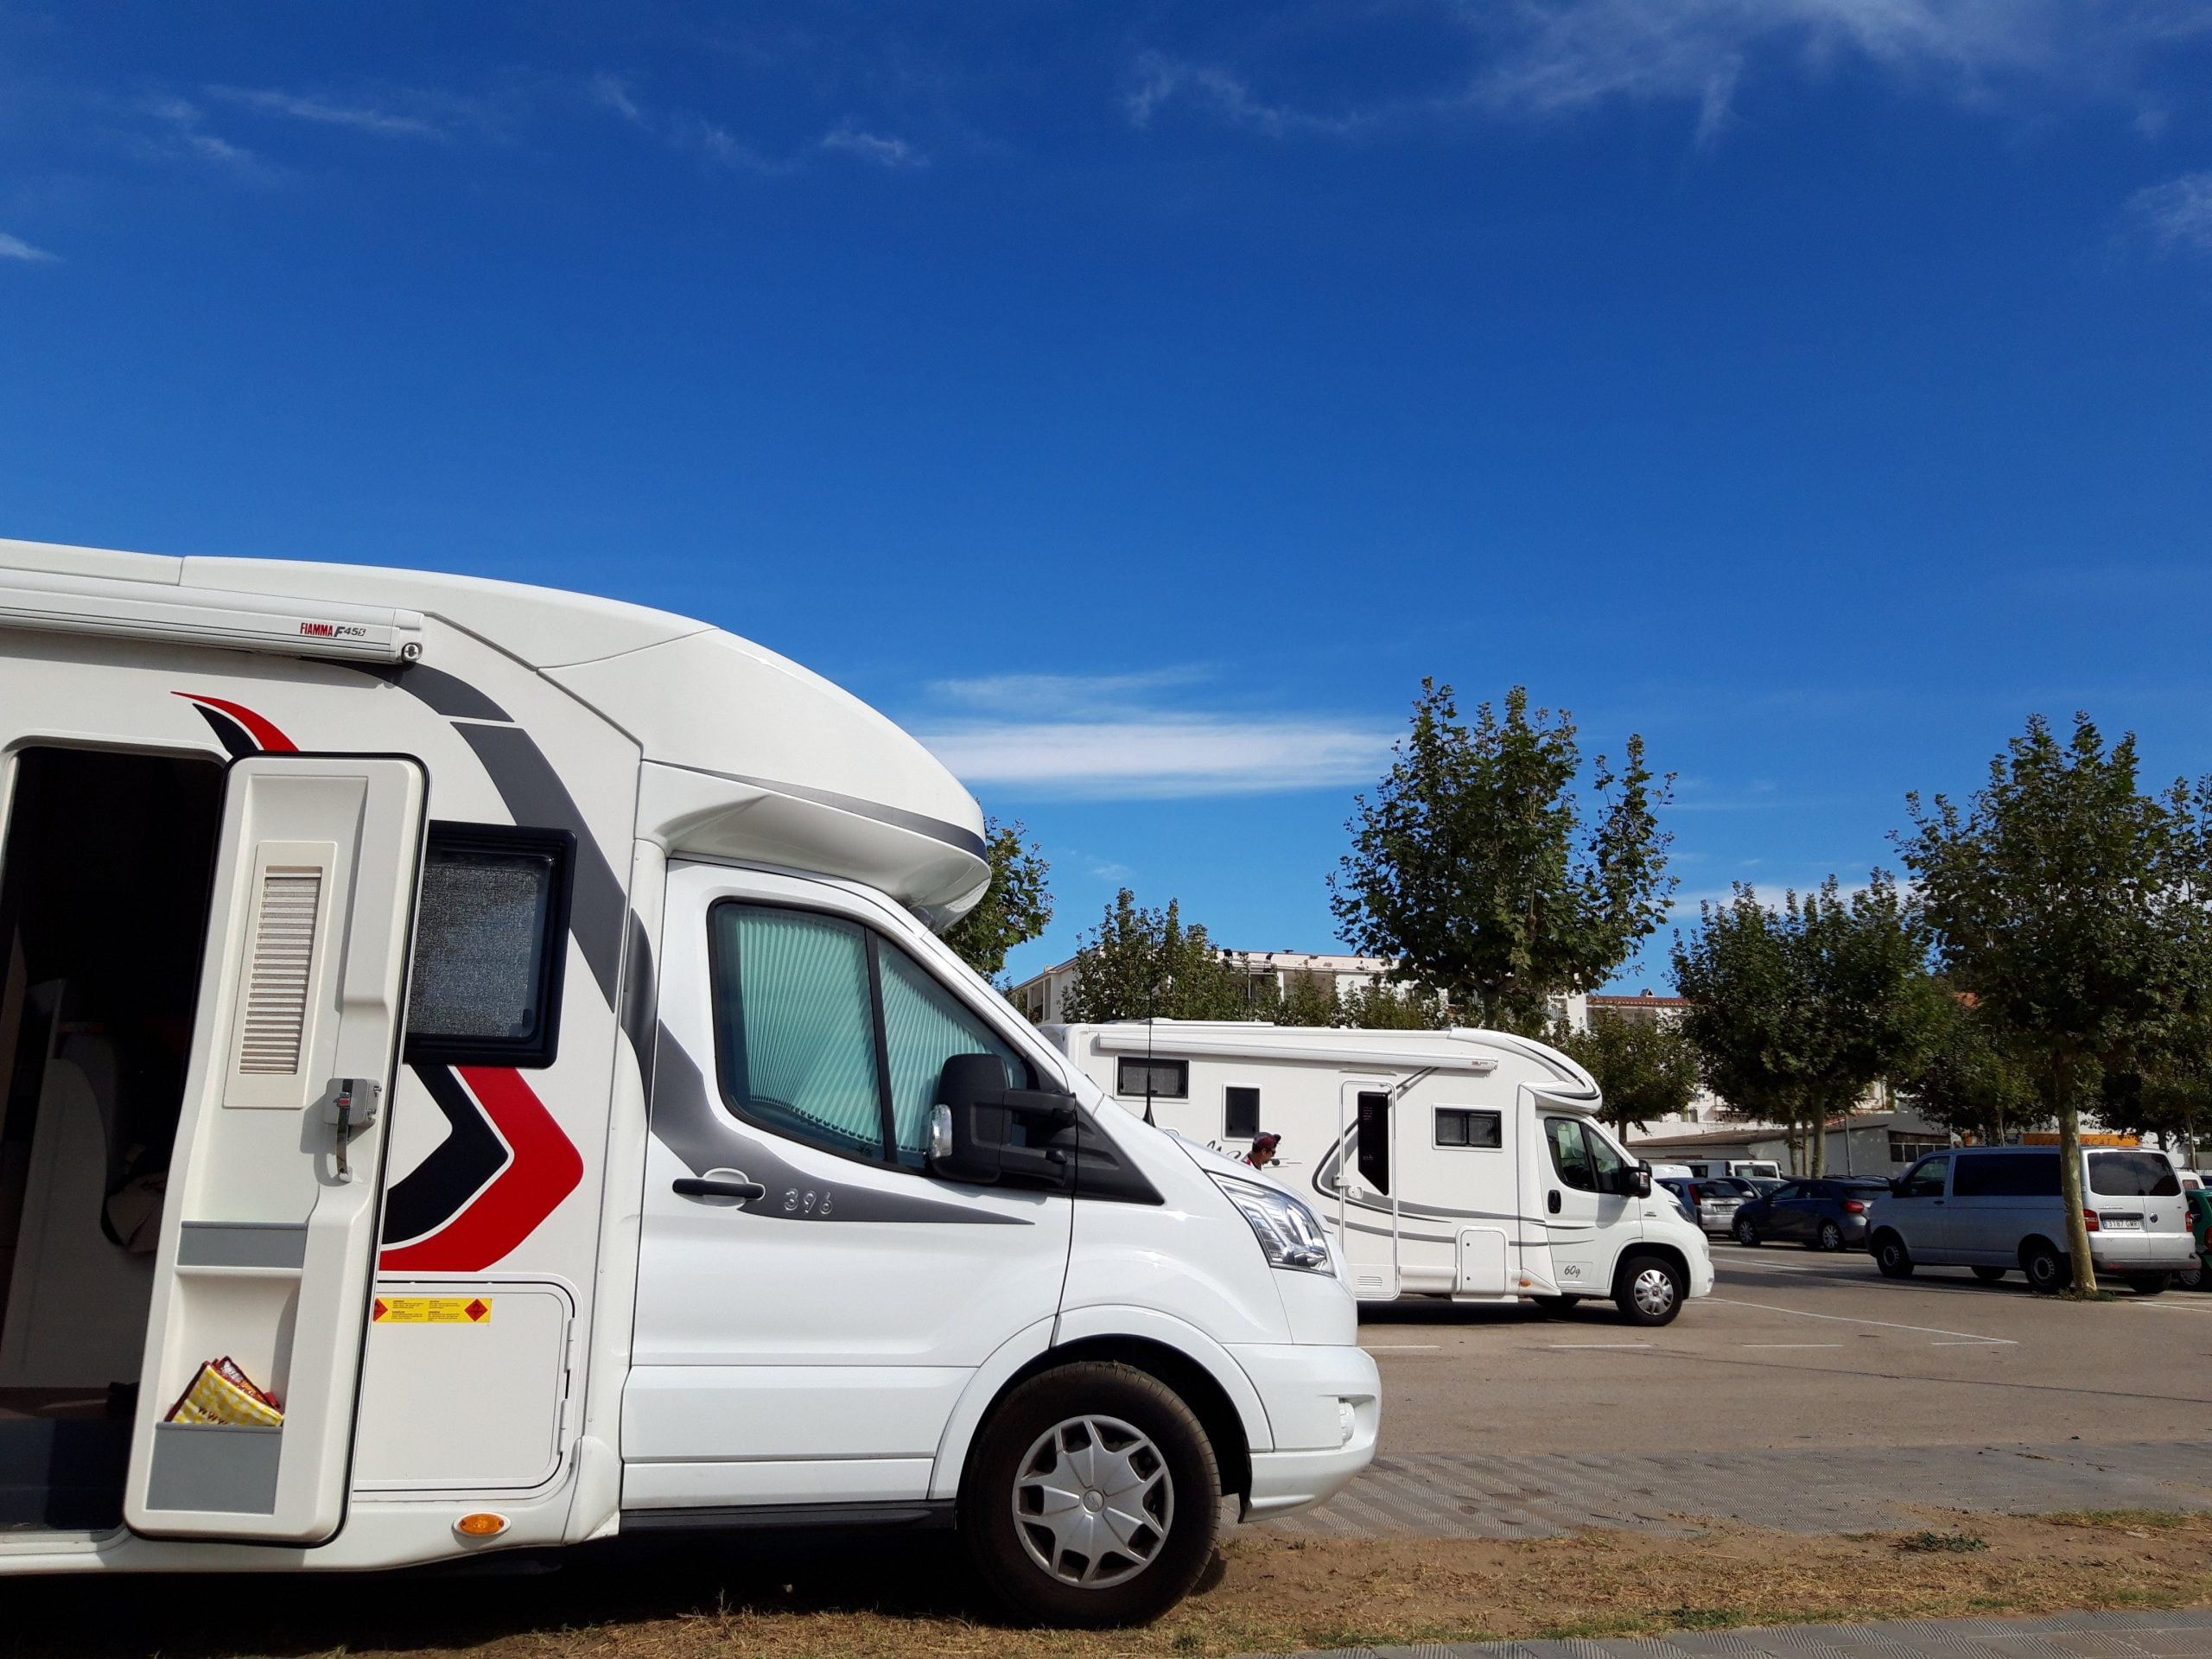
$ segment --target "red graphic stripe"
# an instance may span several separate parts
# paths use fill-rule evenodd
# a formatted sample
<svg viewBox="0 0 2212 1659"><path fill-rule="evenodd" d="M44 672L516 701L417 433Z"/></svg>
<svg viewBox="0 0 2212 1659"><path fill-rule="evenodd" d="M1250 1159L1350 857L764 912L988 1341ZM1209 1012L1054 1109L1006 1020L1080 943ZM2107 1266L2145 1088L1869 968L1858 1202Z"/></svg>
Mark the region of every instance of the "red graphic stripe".
<svg viewBox="0 0 2212 1659"><path fill-rule="evenodd" d="M380 1254L379 1267L385 1271L477 1271L495 1264L524 1242L583 1179L582 1156L518 1071L510 1068L456 1067L456 1072L512 1150L510 1161L483 1191L435 1235Z"/></svg>
<svg viewBox="0 0 2212 1659"><path fill-rule="evenodd" d="M265 753L297 753L296 745L275 725L259 714L237 702L203 695L181 692L173 694L216 709L239 721Z"/></svg>

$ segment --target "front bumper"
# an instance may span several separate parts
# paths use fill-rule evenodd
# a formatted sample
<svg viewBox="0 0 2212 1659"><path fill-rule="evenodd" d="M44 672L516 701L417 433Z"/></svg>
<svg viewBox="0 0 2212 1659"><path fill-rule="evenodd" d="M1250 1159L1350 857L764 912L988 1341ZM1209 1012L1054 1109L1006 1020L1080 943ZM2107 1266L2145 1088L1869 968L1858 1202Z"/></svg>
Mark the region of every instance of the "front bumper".
<svg viewBox="0 0 2212 1659"><path fill-rule="evenodd" d="M1250 1453L1252 1481L1241 1513L1243 1520L1290 1513L1332 1497L1373 1459L1379 1427L1380 1380L1374 1357L1357 1345L1255 1344L1232 1346L1229 1351L1258 1391L1273 1431L1274 1446Z"/></svg>

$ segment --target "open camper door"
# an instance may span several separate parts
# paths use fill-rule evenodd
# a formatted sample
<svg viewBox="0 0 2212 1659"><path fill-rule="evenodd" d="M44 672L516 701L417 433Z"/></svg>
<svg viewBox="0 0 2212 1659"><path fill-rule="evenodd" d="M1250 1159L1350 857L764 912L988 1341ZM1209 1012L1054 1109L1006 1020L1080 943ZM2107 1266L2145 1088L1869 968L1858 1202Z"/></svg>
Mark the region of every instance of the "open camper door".
<svg viewBox="0 0 2212 1659"><path fill-rule="evenodd" d="M1395 1179L1396 1121L1394 1078L1375 1077L1344 1080L1340 1086L1338 1171L1339 1237L1351 1271L1356 1296L1362 1300L1395 1300L1401 1293L1401 1259Z"/></svg>
<svg viewBox="0 0 2212 1659"><path fill-rule="evenodd" d="M182 1112L168 1177L124 1513L131 1529L153 1535L312 1544L329 1539L343 1521L378 1217L385 1118L397 1062L425 798L423 767L407 758L283 755L242 758L230 770Z"/></svg>

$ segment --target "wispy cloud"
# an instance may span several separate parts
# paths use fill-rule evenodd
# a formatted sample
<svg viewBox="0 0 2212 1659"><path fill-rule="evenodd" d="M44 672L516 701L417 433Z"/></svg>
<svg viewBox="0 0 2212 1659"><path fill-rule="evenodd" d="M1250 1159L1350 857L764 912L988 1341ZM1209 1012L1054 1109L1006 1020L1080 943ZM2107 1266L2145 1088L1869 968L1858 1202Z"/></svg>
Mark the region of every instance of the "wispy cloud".
<svg viewBox="0 0 2212 1659"><path fill-rule="evenodd" d="M14 235L0 232L0 258L32 263L58 263L59 256L34 245Z"/></svg>
<svg viewBox="0 0 2212 1659"><path fill-rule="evenodd" d="M2138 233L2161 254L2179 251L2212 254L2212 170L2191 173L2137 192L2127 205L2127 218Z"/></svg>
<svg viewBox="0 0 2212 1659"><path fill-rule="evenodd" d="M204 90L209 98L260 114L347 129L383 137L445 137L444 129L419 115L403 113L359 102L342 102L273 90L210 86Z"/></svg>
<svg viewBox="0 0 2212 1659"><path fill-rule="evenodd" d="M1065 798L1160 798L1291 791L1370 782L1388 763L1391 734L1336 721L1192 716L1145 721L1006 722L921 733L921 741L962 779L970 785L1018 788L1025 794Z"/></svg>
<svg viewBox="0 0 2212 1659"><path fill-rule="evenodd" d="M1207 671L1194 665L1115 675L1014 674L935 682L927 690L937 700L964 709L1040 719L1067 717L1103 719L1148 708L1158 693L1195 683L1205 678Z"/></svg>
<svg viewBox="0 0 2212 1659"><path fill-rule="evenodd" d="M634 128L680 151L692 152L721 167L772 176L798 173L810 159L826 154L855 159L895 172L927 167L930 157L904 138L871 130L849 117L813 140L779 153L742 141L724 126L689 111L657 111L627 79L603 73L588 83L590 100Z"/></svg>
<svg viewBox="0 0 2212 1659"><path fill-rule="evenodd" d="M141 133L136 142L141 152L157 159L194 162L222 168L240 178L263 183L283 177L284 170L247 147L233 142L210 128L205 111L189 100L173 96L158 96L142 101L136 111L151 123L150 129Z"/></svg>
<svg viewBox="0 0 2212 1659"><path fill-rule="evenodd" d="M1754 79L1871 72L1891 86L1993 108L2052 94L2116 98L2137 106L2139 127L2155 133L2161 107L2142 84L2145 66L2158 51L2212 35L2212 10L2190 0L2112 0L2090 7L2074 0L1440 0L1437 14L1469 41L1474 64L1456 83L1382 96L1354 109L1319 112L1255 92L1251 78L1232 67L1147 54L1137 58L1122 101L1126 119L1142 129L1173 104L1271 137L1351 135L1395 124L1478 116L1524 120L1565 118L1613 103L1679 103L1694 111L1696 143L1709 147L1732 125L1738 92Z"/></svg>
<svg viewBox="0 0 2212 1659"><path fill-rule="evenodd" d="M1132 126L1147 128L1163 108L1178 102L1190 105L1229 124L1249 129L1273 138L1303 132L1340 137L1379 124L1386 113L1380 108L1344 115L1321 114L1255 97L1244 79L1222 67L1184 60L1149 52L1141 56L1122 100L1123 113Z"/></svg>

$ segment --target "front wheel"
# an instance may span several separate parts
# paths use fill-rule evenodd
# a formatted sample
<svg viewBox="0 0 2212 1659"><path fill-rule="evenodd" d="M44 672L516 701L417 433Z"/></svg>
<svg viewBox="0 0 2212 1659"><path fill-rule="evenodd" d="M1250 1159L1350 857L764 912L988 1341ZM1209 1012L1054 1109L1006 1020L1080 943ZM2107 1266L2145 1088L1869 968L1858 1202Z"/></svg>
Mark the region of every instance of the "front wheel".
<svg viewBox="0 0 2212 1659"><path fill-rule="evenodd" d="M1844 1236L1839 1224L1833 1221L1824 1221L1821 1225L1816 1236L1815 1248L1823 1253L1839 1253L1845 1248Z"/></svg>
<svg viewBox="0 0 2212 1659"><path fill-rule="evenodd" d="M1673 1322L1688 1290L1682 1271L1664 1257L1643 1255L1631 1256L1622 1263L1615 1277L1614 1299L1624 1322L1639 1326L1661 1326Z"/></svg>
<svg viewBox="0 0 2212 1659"><path fill-rule="evenodd" d="M1885 1231L1878 1236L1874 1243L1873 1254L1878 1269L1884 1276L1894 1279L1904 1279L1910 1276L1914 1270L1914 1262L1901 1237L1893 1232Z"/></svg>
<svg viewBox="0 0 2212 1659"><path fill-rule="evenodd" d="M2201 1260L2198 1264L2184 1269L2177 1270L2174 1276L2174 1282L2179 1287L2186 1290L2196 1291L2204 1288L2206 1281Z"/></svg>
<svg viewBox="0 0 2212 1659"><path fill-rule="evenodd" d="M1217 1460L1197 1418L1176 1394L1147 1373L1119 1363L1084 1362L1046 1372L1020 1385L992 1413L970 1454L959 1496L959 1529L978 1573L993 1592L1023 1615L1047 1624L1088 1628L1148 1623L1181 1599L1214 1550L1220 1491Z"/></svg>
<svg viewBox="0 0 2212 1659"><path fill-rule="evenodd" d="M1735 1223L1732 1230L1734 1237L1741 1246L1757 1248L1762 1240L1756 1224L1748 1218L1739 1218Z"/></svg>

